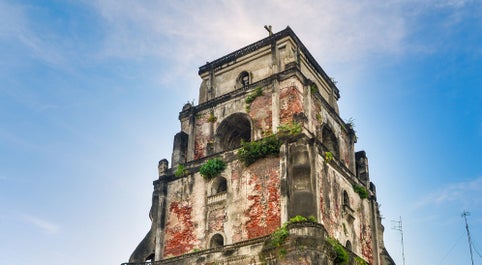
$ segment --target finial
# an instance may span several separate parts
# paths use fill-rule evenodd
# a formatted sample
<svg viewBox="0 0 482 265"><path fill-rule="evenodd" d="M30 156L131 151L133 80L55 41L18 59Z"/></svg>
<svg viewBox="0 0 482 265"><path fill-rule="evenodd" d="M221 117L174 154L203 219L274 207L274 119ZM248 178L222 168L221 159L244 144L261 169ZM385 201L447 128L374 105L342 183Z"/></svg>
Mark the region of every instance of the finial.
<svg viewBox="0 0 482 265"><path fill-rule="evenodd" d="M166 173L166 171L168 167L168 163L167 159L162 159L159 163L158 168L159 176L164 176Z"/></svg>

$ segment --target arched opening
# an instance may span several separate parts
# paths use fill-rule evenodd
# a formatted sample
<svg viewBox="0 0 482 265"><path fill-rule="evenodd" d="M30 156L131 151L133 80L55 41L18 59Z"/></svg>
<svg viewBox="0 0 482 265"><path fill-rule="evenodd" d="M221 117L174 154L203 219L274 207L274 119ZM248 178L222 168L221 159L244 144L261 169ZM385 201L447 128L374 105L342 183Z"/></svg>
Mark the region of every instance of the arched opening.
<svg viewBox="0 0 482 265"><path fill-rule="evenodd" d="M350 202L349 197L347 191L343 191L343 206L347 206L350 207Z"/></svg>
<svg viewBox="0 0 482 265"><path fill-rule="evenodd" d="M215 195L219 193L222 193L227 191L227 182L226 178L222 177L218 177L214 179L211 186L211 191L210 195Z"/></svg>
<svg viewBox="0 0 482 265"><path fill-rule="evenodd" d="M229 116L222 121L217 129L216 135L217 151L222 151L236 148L240 146L241 140L246 141L251 141L251 124L249 119L246 114L242 113L236 113Z"/></svg>
<svg viewBox="0 0 482 265"><path fill-rule="evenodd" d="M335 135L329 127L328 125L324 125L322 131L322 144L328 151L332 153L334 157L339 157L339 150L338 143L337 139Z"/></svg>
<svg viewBox="0 0 482 265"><path fill-rule="evenodd" d="M350 241L348 239L346 242L345 248L346 246L346 250L347 249L350 251L352 251L352 245Z"/></svg>
<svg viewBox="0 0 482 265"><path fill-rule="evenodd" d="M210 242L210 248L216 248L223 247L224 245L224 239L222 235L220 234L216 234L212 236Z"/></svg>
<svg viewBox="0 0 482 265"><path fill-rule="evenodd" d="M244 71L243 72L242 71L238 77L237 82L237 83L239 87L245 87L249 86L250 82L250 74L248 72Z"/></svg>

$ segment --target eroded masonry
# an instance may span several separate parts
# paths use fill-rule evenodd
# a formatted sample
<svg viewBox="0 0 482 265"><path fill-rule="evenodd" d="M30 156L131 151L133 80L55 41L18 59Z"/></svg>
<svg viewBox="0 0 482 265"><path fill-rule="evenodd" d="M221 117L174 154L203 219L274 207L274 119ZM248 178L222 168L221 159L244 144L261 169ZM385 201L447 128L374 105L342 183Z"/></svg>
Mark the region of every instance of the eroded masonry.
<svg viewBox="0 0 482 265"><path fill-rule="evenodd" d="M165 158L159 162L159 178L155 180L150 213L152 224L147 234L132 254L128 264L266 264L358 264L389 265L394 263L385 249L383 241L383 230L374 184L370 182L367 157L364 151L355 152L356 135L351 124L343 121L340 117L338 108L339 90L291 29L288 28L200 67L199 105L185 104L179 115L181 130L174 138L171 166Z"/></svg>

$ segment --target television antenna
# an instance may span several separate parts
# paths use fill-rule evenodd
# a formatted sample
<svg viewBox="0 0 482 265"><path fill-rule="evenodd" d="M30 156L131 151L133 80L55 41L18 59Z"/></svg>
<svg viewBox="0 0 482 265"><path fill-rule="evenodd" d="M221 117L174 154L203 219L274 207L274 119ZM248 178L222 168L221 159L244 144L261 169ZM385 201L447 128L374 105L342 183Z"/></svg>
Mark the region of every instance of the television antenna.
<svg viewBox="0 0 482 265"><path fill-rule="evenodd" d="M466 227L467 234L469 246L470 253L471 259L471 264L474 265L473 256L472 247L472 243L469 228L467 220L467 216L471 215L470 214L470 212L464 211L461 216L464 218Z"/></svg>
<svg viewBox="0 0 482 265"><path fill-rule="evenodd" d="M392 229L399 231L400 231L401 237L402 255L403 265L405 265L405 261L404 244L403 232L402 219L400 215L398 222L397 220L391 220L392 225Z"/></svg>

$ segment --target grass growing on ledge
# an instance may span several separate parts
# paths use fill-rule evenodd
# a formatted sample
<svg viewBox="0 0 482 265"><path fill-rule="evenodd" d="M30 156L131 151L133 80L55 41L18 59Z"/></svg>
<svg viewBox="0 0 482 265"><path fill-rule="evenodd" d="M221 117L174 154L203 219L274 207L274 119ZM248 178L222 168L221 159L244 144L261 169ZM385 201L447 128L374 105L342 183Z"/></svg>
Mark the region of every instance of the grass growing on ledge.
<svg viewBox="0 0 482 265"><path fill-rule="evenodd" d="M275 247L279 247L284 243L285 239L289 236L289 232L286 225L301 222L305 222L309 221L312 222L316 222L316 218L312 216L308 217L297 215L296 217L290 218L288 222L283 224L283 225L273 232L272 236L271 237L270 244Z"/></svg>
<svg viewBox="0 0 482 265"><path fill-rule="evenodd" d="M179 164L175 172L174 173L175 177L182 177L190 173L185 167L184 165L180 164Z"/></svg>
<svg viewBox="0 0 482 265"><path fill-rule="evenodd" d="M325 162L330 163L333 159L334 156L333 155L331 152L327 151L326 153L325 151Z"/></svg>
<svg viewBox="0 0 482 265"><path fill-rule="evenodd" d="M284 243L285 239L289 236L289 232L287 229L287 225L286 223L272 233L270 242L272 246L279 247Z"/></svg>
<svg viewBox="0 0 482 265"><path fill-rule="evenodd" d="M359 257L355 257L355 265L369 265L369 263L363 259Z"/></svg>
<svg viewBox="0 0 482 265"><path fill-rule="evenodd" d="M251 142L247 142L241 141L241 147L239 150L237 155L239 160L243 162L247 166L255 162L259 159L266 157L270 155L275 155L279 154L281 143L279 139L278 139L276 135L271 135L260 140Z"/></svg>
<svg viewBox="0 0 482 265"><path fill-rule="evenodd" d="M368 194L369 196L367 189L365 187L355 184L353 186L354 191L359 195L361 199L365 199L368 198Z"/></svg>
<svg viewBox="0 0 482 265"><path fill-rule="evenodd" d="M283 136L286 135L296 135L301 133L302 132L302 128L300 124L296 122L293 122L289 124L284 124L277 126L278 134Z"/></svg>
<svg viewBox="0 0 482 265"><path fill-rule="evenodd" d="M222 160L219 158L212 158L214 159L210 159L203 164L200 168L199 171L204 178L209 180L219 175L226 167L226 163Z"/></svg>
<svg viewBox="0 0 482 265"><path fill-rule="evenodd" d="M336 239L329 237L328 236L327 241L333 248L336 254L336 256L335 261L334 259L335 264L347 264L349 257L348 253L345 249Z"/></svg>
<svg viewBox="0 0 482 265"><path fill-rule="evenodd" d="M217 117L213 115L215 114L212 112L211 111L210 115L207 120L208 122L213 123L217 121Z"/></svg>
<svg viewBox="0 0 482 265"><path fill-rule="evenodd" d="M307 222L307 221L316 223L317 221L315 217L313 216L306 217L298 215L294 216L296 217L290 218L290 219L288 223L290 224L300 222Z"/></svg>

